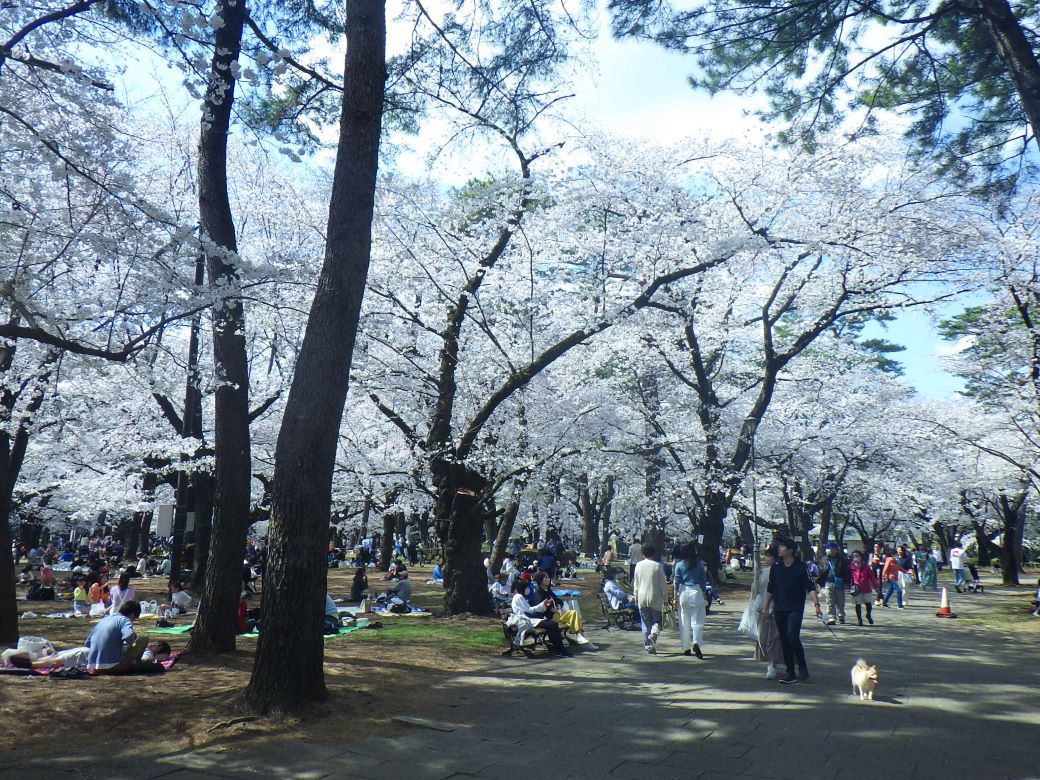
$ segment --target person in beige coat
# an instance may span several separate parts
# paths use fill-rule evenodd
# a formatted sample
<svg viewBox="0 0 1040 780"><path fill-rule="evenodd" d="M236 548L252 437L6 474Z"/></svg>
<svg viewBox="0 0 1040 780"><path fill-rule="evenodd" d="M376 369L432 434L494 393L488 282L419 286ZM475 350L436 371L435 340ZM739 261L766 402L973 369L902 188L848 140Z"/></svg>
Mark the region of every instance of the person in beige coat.
<svg viewBox="0 0 1040 780"><path fill-rule="evenodd" d="M651 544L642 545L643 559L636 564L633 579L633 588L639 608L644 647L649 654L656 654L656 647L667 589L667 583L664 567L656 559L657 549Z"/></svg>

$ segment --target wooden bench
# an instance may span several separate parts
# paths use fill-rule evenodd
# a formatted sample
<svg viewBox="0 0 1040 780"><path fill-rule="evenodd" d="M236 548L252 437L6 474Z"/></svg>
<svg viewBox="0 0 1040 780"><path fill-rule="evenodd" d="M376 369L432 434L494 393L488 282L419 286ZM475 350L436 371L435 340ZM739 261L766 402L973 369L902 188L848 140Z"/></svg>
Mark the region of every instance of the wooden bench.
<svg viewBox="0 0 1040 780"><path fill-rule="evenodd" d="M632 610L628 608L616 609L611 607L605 594L600 590L597 595L602 611L606 623L605 627L608 631L612 625L622 630L627 630L633 627L634 622Z"/></svg>
<svg viewBox="0 0 1040 780"><path fill-rule="evenodd" d="M502 628L508 647L501 655L506 656L512 656L518 652L529 658L534 657L535 652L540 646L546 653L550 649L547 642L548 632L543 628L532 628L525 632L523 645L518 640L518 632L516 628L508 625L503 619Z"/></svg>

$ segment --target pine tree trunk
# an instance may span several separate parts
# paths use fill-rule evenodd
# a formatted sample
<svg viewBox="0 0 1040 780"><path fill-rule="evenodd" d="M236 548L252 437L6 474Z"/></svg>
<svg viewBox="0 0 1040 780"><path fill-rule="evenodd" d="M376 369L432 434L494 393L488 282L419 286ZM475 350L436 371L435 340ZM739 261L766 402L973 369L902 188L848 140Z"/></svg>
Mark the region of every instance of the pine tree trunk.
<svg viewBox="0 0 1040 780"><path fill-rule="evenodd" d="M214 481L211 473L199 471L194 474L195 496L194 556L191 586L197 598L205 589L205 576L208 564L212 526Z"/></svg>
<svg viewBox="0 0 1040 780"><path fill-rule="evenodd" d="M297 713L327 696L323 673L324 646L322 632L327 574L325 544L330 517L332 478L354 344L371 253L371 232L386 74L385 53L385 8L383 0L354 0L345 5L346 56L340 134L330 205L325 257L296 366L276 448L267 566L262 601L262 623L253 672L245 698L250 709L262 713Z"/></svg>
<svg viewBox="0 0 1040 780"><path fill-rule="evenodd" d="M223 23L215 32L215 47L211 65L199 145L199 204L201 229L208 243L204 245L206 274L210 288L227 293L212 310L212 337L215 372L218 380L214 403L213 515L209 532L209 551L198 615L188 648L194 652L228 651L235 650L236 615L241 583L241 570L250 518L251 463L248 398L249 376L246 350L245 315L241 298L235 297L238 275L232 259L237 252L237 237L228 194L227 175L227 147L235 85L233 66L238 60L246 14L245 3L234 0L220 0L217 11ZM189 405L185 404L185 426L188 430Z"/></svg>

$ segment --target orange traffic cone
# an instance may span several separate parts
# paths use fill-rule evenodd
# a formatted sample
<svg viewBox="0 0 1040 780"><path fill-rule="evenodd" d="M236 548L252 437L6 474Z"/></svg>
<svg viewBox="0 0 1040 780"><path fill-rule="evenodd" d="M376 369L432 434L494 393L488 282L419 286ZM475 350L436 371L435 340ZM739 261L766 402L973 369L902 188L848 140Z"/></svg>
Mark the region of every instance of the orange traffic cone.
<svg viewBox="0 0 1040 780"><path fill-rule="evenodd" d="M940 608L935 617L944 618L957 618L956 614L952 613L949 603L946 587L943 587L942 592Z"/></svg>

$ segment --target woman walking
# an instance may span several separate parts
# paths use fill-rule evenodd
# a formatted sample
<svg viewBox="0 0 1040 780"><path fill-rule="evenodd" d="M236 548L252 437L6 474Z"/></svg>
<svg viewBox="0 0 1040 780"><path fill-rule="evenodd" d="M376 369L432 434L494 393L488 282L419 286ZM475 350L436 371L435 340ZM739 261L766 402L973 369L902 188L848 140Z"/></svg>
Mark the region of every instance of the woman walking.
<svg viewBox="0 0 1040 780"><path fill-rule="evenodd" d="M706 570L703 561L698 559L696 543L691 542L684 545L680 551L682 558L674 568L673 579L675 590L675 605L679 614L680 644L684 655L690 655L692 651L699 659L703 659L703 654L700 646L702 642L706 608L708 604Z"/></svg>
<svg viewBox="0 0 1040 780"><path fill-rule="evenodd" d="M863 607L866 606L866 619L871 625L875 624L872 618L872 609L875 591L879 588L878 581L870 565L866 563L863 553L856 551L853 555L849 571L851 587L850 587L859 626L863 626Z"/></svg>
<svg viewBox="0 0 1040 780"><path fill-rule="evenodd" d="M763 565L753 588L751 599L753 617L757 622L757 634L754 660L767 663L765 679L776 679L780 677L780 669L784 662L779 632L772 614L763 609L771 568L778 558L777 548L774 544L765 550Z"/></svg>

